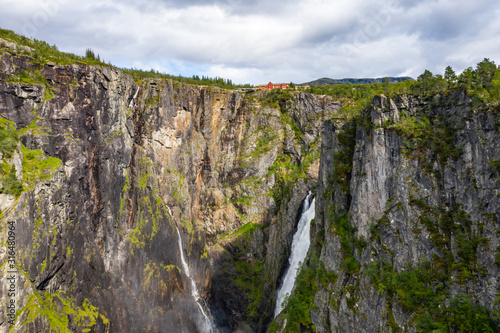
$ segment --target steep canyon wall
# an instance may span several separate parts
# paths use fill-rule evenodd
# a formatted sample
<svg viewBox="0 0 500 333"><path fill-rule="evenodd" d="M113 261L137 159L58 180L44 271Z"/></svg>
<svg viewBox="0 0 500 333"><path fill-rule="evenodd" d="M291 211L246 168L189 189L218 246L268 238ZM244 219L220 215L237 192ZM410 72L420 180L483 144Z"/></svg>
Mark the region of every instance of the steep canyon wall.
<svg viewBox="0 0 500 333"><path fill-rule="evenodd" d="M484 105L461 90L425 98L402 95L391 99L381 96L374 98L372 106L356 119L346 124L326 123L324 130L317 196L316 228L312 235L318 240L312 252L335 277L323 283L316 281L312 321L318 332L408 332L440 330L462 331L475 330L495 332L498 328L500 256L499 219L500 215L499 170L496 165L500 156L499 105ZM474 313L475 319L468 317L467 313Z"/></svg>
<svg viewBox="0 0 500 333"><path fill-rule="evenodd" d="M28 55L20 55L12 45L1 50L0 71L0 112L3 128L14 144L13 152L1 155L6 171L14 165L16 174L23 187L19 196L6 190L0 196L2 215L2 237L7 237L7 221L15 224L17 275L15 299L18 314L13 330L31 332L51 329L104 332L154 332L197 331L199 327L198 309L190 294L190 283L182 269L175 227L180 229L187 260L201 295L212 312L217 325L223 329L262 330L271 319L278 279L285 267L301 201L317 181L321 127L325 118L341 106L329 98L303 94L290 95L288 99L269 99L265 93L246 94L213 88L184 85L167 80L135 81L116 68L88 66L82 63L72 65L38 64ZM0 330L7 331L9 324L5 304L10 301L5 283L1 292ZM3 252L2 269L7 274L7 252Z"/></svg>
<svg viewBox="0 0 500 333"><path fill-rule="evenodd" d="M500 118L498 105L487 105L458 90L425 98L407 95L374 97L372 105L360 114L351 115L339 112L344 102L294 91L282 94L259 92L248 93L182 84L170 80L134 79L115 68L82 64L62 65L35 62L29 51L3 41L0 50L0 136L2 188L0 195L2 251L0 261L3 277L9 275L9 225L15 233L15 297L9 296L10 283L3 283L0 292L0 331L36 332L52 330L106 332L197 332L202 321L182 264L176 228L180 231L185 257L204 304L221 332L235 331L252 332L266 331L272 321L277 289L286 266L302 202L310 189L316 196L316 216L311 225L311 247L293 299L272 325L270 331L369 332L426 331L454 325L464 308L494 329L498 324L500 257L499 221ZM17 313L14 325L10 327L7 304L13 299ZM306 316L296 315L306 308Z"/></svg>

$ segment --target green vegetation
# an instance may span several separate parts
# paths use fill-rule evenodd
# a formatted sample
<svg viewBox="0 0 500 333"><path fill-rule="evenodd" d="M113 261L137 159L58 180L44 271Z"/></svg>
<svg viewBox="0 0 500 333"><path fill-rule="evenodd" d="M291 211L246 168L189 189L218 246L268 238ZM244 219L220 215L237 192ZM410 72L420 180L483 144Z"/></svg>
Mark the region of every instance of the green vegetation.
<svg viewBox="0 0 500 333"><path fill-rule="evenodd" d="M50 135L44 130L49 130L50 128L49 127L45 127L37 126L36 124L38 120L37 116L31 123L29 126L23 128L18 131L18 135L21 136L28 134L35 135L35 136L40 135L44 135L42 136ZM67 133L67 135L71 136L71 134Z"/></svg>
<svg viewBox="0 0 500 333"><path fill-rule="evenodd" d="M372 262L369 268L364 272L370 276L372 284L377 288L379 293L389 295L388 302L392 305L393 300L397 300L403 307L407 311L416 315L415 320L418 332L439 332L446 333L451 331L456 332L490 332L494 333L498 331L491 319L488 311L477 303L473 304L469 298L462 294L448 299L448 292L447 285L441 282L442 273L427 261L423 261L416 267L408 267L403 271L396 273L387 261L381 262Z"/></svg>
<svg viewBox="0 0 500 333"><path fill-rule="evenodd" d="M476 69L470 67L464 70L458 77L449 65L445 70L444 76L440 75L434 75L427 70L419 76L416 84L412 86L412 92L419 95L428 96L438 93L456 89L464 89L468 91L469 95L478 97L484 102L500 101L500 94L498 88L500 85L500 72L495 63L487 58L477 64Z"/></svg>
<svg viewBox="0 0 500 333"><path fill-rule="evenodd" d="M355 236L356 229L351 224L349 215L347 211L351 201L350 186L353 163L353 158L355 146L355 140L357 125L360 121L360 115L345 123L337 132L337 137L339 146L333 157L333 169L329 176L328 181L329 189L325 194L332 199L335 191L345 197L345 207L336 207L330 205L327 210L327 216L330 222L330 232L338 235L340 239L340 243L343 256L343 267L348 274L356 274L360 268L360 264L355 257L355 249L362 250L366 245L364 239L357 239Z"/></svg>
<svg viewBox="0 0 500 333"><path fill-rule="evenodd" d="M125 182L121 191L120 200L120 205L119 216L117 221L117 225L122 215L125 208L125 200L128 194L130 184L128 183L130 182L129 177L129 172L130 171L126 170L126 176Z"/></svg>
<svg viewBox="0 0 500 333"><path fill-rule="evenodd" d="M33 64L38 64L43 65L50 62L61 65L82 64L112 67L111 63L101 60L100 55L96 54L92 49L88 48L83 56L73 54L59 51L56 45L51 45L46 42L28 38L17 34L12 31L0 28L0 38L32 49L31 51L25 50L17 52L23 55L30 56L33 60ZM148 71L137 69L121 69L127 74L131 76L138 82L147 79L154 79L171 80L182 83L187 84L207 86L215 86L225 89L248 88L253 87L248 84L242 85L234 84L231 80L218 77L212 78L203 76L200 78L197 74L190 77L175 76L159 72L153 69ZM8 79L12 82L35 83L42 83L43 78L36 73L28 72L17 74L16 78Z"/></svg>
<svg viewBox="0 0 500 333"><path fill-rule="evenodd" d="M278 210L282 203L287 201L295 184L299 178L304 178L306 172L312 163L318 159L320 154L319 149L315 149L312 147L308 154L303 159L302 164L294 164L289 154L280 154L268 171L268 176L274 173L276 180L276 185L272 190L271 194L276 204Z"/></svg>
<svg viewBox="0 0 500 333"><path fill-rule="evenodd" d="M416 266L408 266L398 272L392 267L390 257L394 256L390 249L384 247L380 242L380 231L382 226L386 226L389 222L386 215L370 226L371 241L379 243L388 260L377 260L369 264L362 272L370 277L371 282L380 294L387 295L388 309L388 321L391 322L390 312L394 301L400 303L406 312L414 314L418 332L447 332L451 331L470 332L497 332L488 312L484 307L472 303L470 299L464 296L450 297L450 286L455 285L464 286L482 277L485 271L482 267L478 266L478 260L477 256L479 247L488 245L487 239L480 236L483 228L482 223L476 224L479 229L475 229L469 215L457 207L450 209L438 206L432 207L426 203L426 198L416 198L410 193L410 205L420 211L419 219L421 224L426 228L432 242L438 252L434 253L431 261L423 260ZM386 213L399 205L395 203ZM416 228L414 232L418 234L422 231ZM396 322L391 323L396 326Z"/></svg>
<svg viewBox="0 0 500 333"><path fill-rule="evenodd" d="M24 156L23 163L23 181L28 184L34 184L37 180L41 180L50 179L55 171L59 168L61 164L61 160L53 157L47 156L39 149L31 150L28 149L22 145L21 149Z"/></svg>
<svg viewBox="0 0 500 333"><path fill-rule="evenodd" d="M333 166L328 180L330 188L325 195L329 201L334 195L342 197L338 202L346 202L344 207L327 206L325 214L331 224L324 231L338 235L342 257L341 269L356 283L342 287L352 296L359 286L359 276L365 274L379 293L387 296L387 319L394 332L399 330L392 315L393 302L400 303L404 311L414 315L414 322L420 332L498 332L490 318L500 313L490 313L474 301L474 296L450 295L450 285L463 286L482 277L485 269L478 266L478 252L482 246L488 246L488 240L482 237L482 225L476 223L459 207L430 206L425 198L409 197L409 205L420 212L419 222L428 233L436 250L430 261L423 261L398 272L387 260L377 260L365 268L355 259L368 245L365 239L355 237L356 230L351 223L348 209L351 200L350 191L356 131L372 124L363 118L362 111L371 106L372 97L379 94L390 96L403 93L418 95L428 106L411 116L402 110L399 122L387 121L381 128L397 133L404 141L403 152L407 158L418 159L425 171L434 174L437 180L441 179L441 172L449 159L459 159L463 150L455 144L456 124L454 118L430 114L429 110L450 103L449 94L454 90L465 90L475 103L499 105L500 99L500 71L494 62L486 58L474 68L470 67L457 76L450 66L439 76L426 71L416 80L390 84L388 80L375 84L317 86L304 89L309 93L327 95L342 102L342 108L332 116L337 122L338 148L333 157ZM31 150L19 144L19 136L36 129L36 120L28 127L18 132L12 122L0 118L1 185L0 192L19 196L23 190L30 189L37 181L49 179L61 164L61 160L48 156L40 149ZM303 158L299 161L291 154L281 153L267 172L275 175L276 183L271 194L278 208L290 198L291 191L298 180L305 177L308 169L320 156L317 142L307 147L302 140L304 134L288 108L296 93L289 90L276 90L259 95L260 106L280 109L283 125L290 125L295 139L302 147ZM154 242L162 221L170 221L168 212L154 185L150 161L143 158L133 180L127 174L120 201L120 218L125 210L130 189L135 186L137 201L133 228L128 237L132 253ZM314 308L314 295L319 289L336 282L337 275L326 270L317 253L313 253L297 274L295 293L287 298L282 318L286 319L286 332L305 332L314 330L309 309ZM106 324L106 319L86 299L80 307L61 295L35 292L22 311L27 313L25 324L44 317L54 331L71 331L76 324L79 331L91 331L99 317ZM247 317L256 319L260 314L265 282L260 261L243 259L254 233L261 226L256 223L245 223L232 237L231 262L225 267L235 285L248 299ZM63 65L77 63L107 66L90 48L83 57L61 52L47 43L19 36L10 31L0 29L0 37L33 49L17 52L32 58L34 67L51 62ZM147 79L166 79L188 84L220 87L226 89L245 87L221 78L171 76L154 70L123 69L138 82ZM39 69L18 71L5 81L45 86L45 101L53 98L55 94ZM166 287L161 277L173 267L150 263L143 272L145 278L143 288ZM267 153L272 149L277 135L261 126L251 158ZM394 255L380 240L381 229L390 222L387 214L370 226L370 242L378 243L388 258ZM16 176L16 168L10 160L19 146L23 156L23 184ZM179 202L184 200L184 176L174 170L178 184L171 195ZM242 195L232 202L248 206L254 197ZM160 103L160 95L145 100L146 108ZM490 170L500 173L500 160L490 160ZM193 221L181 218L188 232L193 233ZM354 310L355 296L347 297L347 306ZM207 257L206 247L199 253L202 259ZM41 217L36 222L35 231L43 221ZM500 255L496 253L496 264L500 264ZM47 267L46 259L42 264L42 271ZM437 161L440 171L432 164ZM322 243L315 240L315 247Z"/></svg>
<svg viewBox="0 0 500 333"><path fill-rule="evenodd" d="M427 205L424 199L417 199L410 195L410 205L420 208L421 212L419 218L421 223L426 227L436 248L439 249L442 255L434 257L434 264L438 267L443 270L443 275L450 280L450 273L454 273L460 283L465 283L469 280L482 275L483 269L477 266L477 251L479 246L483 245L487 245L487 239L480 236L483 225L479 224L479 230L473 230L469 214L457 208L453 210L448 210L444 207L431 207ZM452 250L452 241L458 247L457 256L455 259Z"/></svg>
<svg viewBox="0 0 500 333"><path fill-rule="evenodd" d="M281 110L283 114L286 114L287 101L292 100L294 96L290 90L273 90L265 93L261 99L260 98L260 103L262 107L272 107Z"/></svg>
<svg viewBox="0 0 500 333"><path fill-rule="evenodd" d="M235 284L248 298L250 302L246 310L246 314L250 317L254 317L258 315L257 311L259 306L261 303L263 295L263 287L261 274L263 266L260 262L250 263L243 261L234 261L234 267L236 270L236 275L234 276Z"/></svg>
<svg viewBox="0 0 500 333"><path fill-rule="evenodd" d="M19 137L29 132L33 134L47 134L34 125L35 120L30 126L19 131L16 130L14 123L4 118L0 118L0 151L2 154L2 159L0 163L1 186L0 192L19 196L23 190L31 189L37 181L49 179L61 164L61 160L53 157L47 156L39 149L33 150L28 149L21 143L22 163L23 184L16 176L16 169L11 159L19 143Z"/></svg>
<svg viewBox="0 0 500 333"><path fill-rule="evenodd" d="M263 126L259 126L250 136L245 139L246 140L253 136L258 136L256 142L256 147L251 151L249 155L245 156L241 156L240 159L243 160L250 158L252 162L256 158L262 155L270 152L275 146L275 140L278 136L277 134L272 132L269 128ZM245 163L241 164L245 166Z"/></svg>
<svg viewBox="0 0 500 333"><path fill-rule="evenodd" d="M171 270L177 268L180 272L180 269L174 265L164 265L160 264L159 268L154 262L148 262L146 266L143 271L143 275L144 277L141 283L144 291L148 294L154 295L159 289L165 291L169 289L168 284L168 280L166 283L165 280L169 278L167 273Z"/></svg>
<svg viewBox="0 0 500 333"><path fill-rule="evenodd" d="M343 101L343 107L337 112L333 114L333 117L342 120L348 121L360 115L363 110L371 106L372 98L377 95L384 94L390 97L396 94L410 93L413 85L415 84L414 81L405 81L392 84L384 83L362 84L348 84L321 86L311 86L303 91L314 94L331 96L335 100Z"/></svg>
<svg viewBox="0 0 500 333"><path fill-rule="evenodd" d="M355 147L355 140L357 125L359 121L359 117L349 122L345 123L337 133L337 137L340 148L334 154L334 163L333 161L334 168L332 174L333 179L331 181L335 182L346 195L350 196L350 185L354 151Z"/></svg>
<svg viewBox="0 0 500 333"><path fill-rule="evenodd" d="M370 226L371 241L378 243L389 259L372 262L362 273L368 275L378 292L387 296L388 321L397 331L401 330L391 318L393 302L399 302L407 312L414 314L418 332L447 332L451 331L470 332L497 332L488 312L485 308L473 303L469 298L464 296L450 297L450 289L452 285L464 286L481 278L485 272L484 268L479 266L477 255L481 246L488 247L488 239L481 237L483 224L471 221L470 216L457 205L456 207L429 206L426 198L417 198L410 192L409 201L411 207L419 212L419 221L426 229L437 252L432 255L431 261L423 260L416 266L408 266L397 272L390 263L393 253L380 242L380 229L389 224L388 217L384 216ZM399 204L392 203L386 214ZM422 230L415 228L413 233L420 234ZM380 255L376 252L376 258Z"/></svg>
<svg viewBox="0 0 500 333"><path fill-rule="evenodd" d="M85 59L89 60L93 61L92 60L100 62L100 56L98 55L96 56L93 50L89 48L87 50L86 48Z"/></svg>
<svg viewBox="0 0 500 333"><path fill-rule="evenodd" d="M348 99L358 101L365 99L371 99L375 95L382 93L384 87L382 83L376 83L372 84L348 84L336 85L316 86L312 86L304 90L307 91L306 92L319 95L325 95L333 97L336 100ZM405 86L409 86L412 82L408 81L404 82ZM390 86L393 87L398 84L395 84Z"/></svg>
<svg viewBox="0 0 500 333"><path fill-rule="evenodd" d="M0 164L0 175L2 176L1 181L0 193L11 194L15 195L16 197L20 195L23 190L22 183L17 178L16 173L16 169L14 165L9 165L8 161L12 156L19 142L19 135L14 126L14 123L0 117L0 151L2 155L2 160Z"/></svg>
<svg viewBox="0 0 500 333"><path fill-rule="evenodd" d="M277 136L277 135L268 131L263 131L263 135L261 137L257 138L257 148L256 150L263 153L268 152L270 149L269 145ZM259 155L261 154L260 152Z"/></svg>
<svg viewBox="0 0 500 333"><path fill-rule="evenodd" d="M220 77L211 78L203 76L201 78L197 75L193 75L192 77L184 77L179 75L177 76L164 73L158 71L153 69L149 70L149 71L133 68L132 69L122 68L123 72L131 76L138 83L143 80L150 79L170 80L186 84L202 86L219 87L225 89L248 88L253 87L248 84L243 85L235 84L229 79L220 78Z"/></svg>
<svg viewBox="0 0 500 333"><path fill-rule="evenodd" d="M49 85L48 84L41 73L41 72L40 68L36 70L23 70L15 73L6 79L6 82L11 82L18 83L16 82L27 84L39 84L45 86Z"/></svg>
<svg viewBox="0 0 500 333"><path fill-rule="evenodd" d="M43 330L47 332L89 332L94 331L99 320L104 326L106 332L109 332L110 322L106 316L99 312L99 309L91 304L89 300L85 298L81 304L77 305L76 301L71 296L67 296L64 291L60 290L52 294L46 291L40 291L36 289L34 284L30 280L26 271L18 267L28 282L27 286L31 287L32 291L31 295L27 300L24 307L17 310L16 315L16 324L9 327L8 332L16 332L19 326L23 328L31 327L30 324L36 321L44 325Z"/></svg>
<svg viewBox="0 0 500 333"><path fill-rule="evenodd" d="M260 227L260 224L256 223L247 223L243 225L239 228L239 229L233 236L233 237L237 237L241 236L245 234L252 233L256 228Z"/></svg>
<svg viewBox="0 0 500 333"><path fill-rule="evenodd" d="M19 45L28 47L32 49L32 51L21 51L21 54L29 56L33 58L33 63L42 65L51 62L62 65L66 65L80 63L84 63L90 65L94 65L111 66L99 60L99 57L89 57L90 53L85 56L80 56L73 54L59 51L55 45L51 45L46 42L28 38L17 34L12 31L3 29L0 28L0 38L15 43Z"/></svg>
<svg viewBox="0 0 500 333"><path fill-rule="evenodd" d="M348 307L356 312L354 305L359 294L359 275L367 275L378 292L386 296L387 308L384 314L387 324L393 332L402 331L395 321L392 311L395 302L402 305L404 312L414 316L410 325L416 325L418 332L498 332L492 320L500 316L498 311L489 312L485 307L477 303L474 295L452 295L451 286L465 287L483 277L486 270L477 263L480 250L489 246L488 239L483 237L483 224L472 221L470 216L455 202L452 207L428 205L427 198L417 198L410 194L410 206L419 212L419 225L423 225L437 251L429 261L424 260L415 266L408 266L398 272L390 263L394 253L380 238L382 228L390 224L388 215L390 210L401 208L401 203L388 202L389 208L384 216L370 225L370 240L354 237L356 230L351 224L348 209L350 201L350 185L356 130L364 128L370 136L371 123L361 112L369 106L374 95L383 94L390 96L401 93L418 95L427 105L411 115L402 110L399 122L387 121L381 127L396 132L403 140L402 152L408 159L418 159L422 168L439 182L442 171L450 159L459 159L462 154L462 147L456 145L455 133L460 129L461 121L455 117L434 114L431 110L453 105L455 96L451 90L465 90L472 99L472 106L498 105L500 101L500 71L492 61L485 59L474 69L470 68L457 76L451 67L446 68L444 76L434 75L427 70L417 80L391 84L387 82L367 85L339 85L307 88L307 92L331 96L344 102L344 106L333 116L338 126L336 133L338 147L333 157L333 167L328 178L329 184L324 199L347 204L340 207L332 205L327 206L324 213L330 222L330 228L326 232L337 234L343 257L341 268L353 282L338 289L331 294L334 308L338 307L336 300L340 291L345 295ZM287 329L304 332L311 330L307 326L313 293L310 299L298 293L282 316L281 323L286 317ZM386 259L378 259L366 266L361 265L355 258L370 244L376 259L380 248ZM500 171L498 160L490 160L490 167L495 173ZM300 284L304 284L304 276L315 276L315 272L301 273ZM314 239L315 247L321 246L321 234ZM307 286L312 290L319 287L318 282L312 282ZM417 235L423 231L415 227L413 232ZM272 323L271 332L276 329L277 323ZM281 106L278 99L269 101ZM496 254L496 264L500 262L500 255ZM296 321L289 317L293 312ZM290 329L292 321L295 328Z"/></svg>
<svg viewBox="0 0 500 333"><path fill-rule="evenodd" d="M403 152L407 157L420 159L423 163L424 171L433 172L432 161L436 160L442 168L446 163L449 158L456 159L460 157L462 153L462 148L454 144L456 130L453 125L451 119L443 116L427 116L424 114L408 117L405 112L401 112L401 117L400 121L394 124L385 124L387 129L396 131L404 140L405 145L403 148ZM438 178L441 176L436 174Z"/></svg>
<svg viewBox="0 0 500 333"><path fill-rule="evenodd" d="M396 83L387 83L389 82L366 84L340 84L317 86L312 86L308 88L298 88L306 92L314 94L331 96L336 100L344 101L344 105L335 116L347 120L354 117L371 104L371 100L375 95L384 94L389 97L400 94L410 94L429 98L435 94L448 93L453 90L458 90L463 89L467 91L468 95L476 98L483 103L500 103L500 70L495 63L487 58L484 60L477 64L476 68L469 67L460 74L456 75L453 69L449 66L445 69L444 75L434 74L427 70L414 81L409 80Z"/></svg>
<svg viewBox="0 0 500 333"><path fill-rule="evenodd" d="M15 127L15 123L8 120L0 116L0 151L4 157L10 158L14 152L17 146L19 140L19 136Z"/></svg>
<svg viewBox="0 0 500 333"><path fill-rule="evenodd" d="M498 173L500 173L500 160L491 160L490 163L490 168L494 171Z"/></svg>
<svg viewBox="0 0 500 333"><path fill-rule="evenodd" d="M494 62L486 58L477 65L475 70L471 67L464 70L458 77L449 65L445 70L444 76L439 74L435 75L427 70L419 76L416 81L405 81L391 84L385 83L361 84L349 84L316 86L312 86L304 91L311 93L331 96L335 99L348 99L357 102L371 98L376 95L383 93L389 96L396 94L407 93L427 97L435 94L457 89L466 89L471 96L478 96L485 102L498 101L500 98L500 71Z"/></svg>
<svg viewBox="0 0 500 333"><path fill-rule="evenodd" d="M500 81L500 72L495 63L486 58L479 63L478 63L475 70L470 67L465 70L457 77L456 81L453 80L453 75L448 81L448 87L452 88L456 87L468 90L471 94L473 93L481 97L487 101L491 98L498 99L498 88Z"/></svg>
<svg viewBox="0 0 500 333"><path fill-rule="evenodd" d="M47 88L46 90L45 88L44 95L45 95L44 98L44 102L52 99L55 97L55 93L53 89L49 88Z"/></svg>
<svg viewBox="0 0 500 333"><path fill-rule="evenodd" d="M134 190L138 192L137 210L134 216L134 227L129 234L127 238L129 241L132 255L135 255L135 250L144 248L146 245L151 246L154 242L154 240L159 231L162 221L171 222L168 211L162 198L160 197L158 188L154 186L150 186L153 181L153 174L151 173L152 163L148 158L142 157L137 170L137 179L134 185L130 182L127 173L126 181L122 190L121 209L123 213L123 204L129 188L133 186ZM189 233L192 231L187 228Z"/></svg>
<svg viewBox="0 0 500 333"><path fill-rule="evenodd" d="M285 302L287 325L287 332L302 332L303 328L308 329L314 332L315 330L312 324L310 313L310 309L314 306L314 295L319 289L315 284L316 273L315 270L309 267L302 267L299 271L297 275L294 295L291 297L286 297L284 302Z"/></svg>
<svg viewBox="0 0 500 333"><path fill-rule="evenodd" d="M272 107L281 110L281 118L283 126L290 125L294 133L295 142L301 145L301 149L303 157L299 162L291 154L285 153L278 155L272 166L268 170L267 176L274 174L276 178L276 184L271 193L278 210L282 203L287 201L296 182L300 179L306 177L306 173L309 168L319 157L320 153L318 141L312 143L308 146L304 144L302 137L304 135L298 125L296 120L293 119L288 111L289 103L294 97L294 93L288 90L274 90L264 94L259 101L261 107ZM269 145L276 136L270 133L265 133L261 139L260 137L257 144L259 152L266 151L270 149Z"/></svg>
<svg viewBox="0 0 500 333"><path fill-rule="evenodd" d="M483 307L477 303L472 303L467 295L461 294L450 299L448 307L449 323L449 327L461 332L489 332L493 333L498 332L498 330L490 318L488 311Z"/></svg>
<svg viewBox="0 0 500 333"><path fill-rule="evenodd" d="M148 98L145 101L145 107L147 110L147 108L159 105L160 101L160 95L155 95L155 96Z"/></svg>
<svg viewBox="0 0 500 333"><path fill-rule="evenodd" d="M263 263L259 260L250 260L244 259L248 253L251 253L252 241L255 231L263 227L257 223L246 223L240 227L238 231L228 236L231 237L230 243L223 243L231 245L227 247L222 247L224 252L230 253L230 258L222 261L222 265L218 272L224 282L229 284L233 288L237 294L244 295L247 306L245 310L245 316L254 322L259 322L262 320L261 315L263 298L265 297L264 292L264 287L268 283L262 273L263 267Z"/></svg>
<svg viewBox="0 0 500 333"><path fill-rule="evenodd" d="M1 178L2 186L2 188L0 188L0 193L12 194L16 196L16 197L20 195L23 190L22 182L18 180L16 176L16 170L14 165L12 165L11 170Z"/></svg>
<svg viewBox="0 0 500 333"><path fill-rule="evenodd" d="M86 298L81 306L77 306L71 298L65 296L63 292L59 292L55 294L51 294L47 292L41 293L35 291L29 299L27 305L22 309L18 311L17 318L21 312L26 315L20 325L25 327L36 320L45 320L48 324L47 331L54 332L72 332L75 330L82 332L91 332L99 319L105 326L107 331L109 331L109 320L103 315L99 313L98 308L93 306ZM13 331L13 325L9 331Z"/></svg>

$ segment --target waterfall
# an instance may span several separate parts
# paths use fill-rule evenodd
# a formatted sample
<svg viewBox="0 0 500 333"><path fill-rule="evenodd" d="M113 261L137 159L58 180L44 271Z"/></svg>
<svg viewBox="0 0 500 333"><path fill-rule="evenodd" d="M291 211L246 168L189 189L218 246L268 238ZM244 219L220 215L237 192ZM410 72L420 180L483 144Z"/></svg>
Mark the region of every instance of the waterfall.
<svg viewBox="0 0 500 333"><path fill-rule="evenodd" d="M140 88L138 87L131 101L130 100L129 108L133 108L134 106L134 102L138 95L139 91Z"/></svg>
<svg viewBox="0 0 500 333"><path fill-rule="evenodd" d="M198 307L203 318L202 329L204 333L213 332L213 326L212 322L203 308L202 304L200 303L202 300L198 292L195 281L191 276L189 268L184 257L181 236L179 231L177 227L178 241L180 250L182 265L183 270L189 279L191 283L191 291L192 295L195 300ZM169 212L170 214L170 208Z"/></svg>
<svg viewBox="0 0 500 333"><path fill-rule="evenodd" d="M294 235L292 243L291 252L289 259L289 266L286 271L280 289L279 287L276 303L275 312L274 316L276 317L283 309L282 304L286 295L292 291L294 285L297 272L301 263L305 258L310 245L310 222L315 216L315 199L310 200L311 192L309 192L304 202L296 233Z"/></svg>

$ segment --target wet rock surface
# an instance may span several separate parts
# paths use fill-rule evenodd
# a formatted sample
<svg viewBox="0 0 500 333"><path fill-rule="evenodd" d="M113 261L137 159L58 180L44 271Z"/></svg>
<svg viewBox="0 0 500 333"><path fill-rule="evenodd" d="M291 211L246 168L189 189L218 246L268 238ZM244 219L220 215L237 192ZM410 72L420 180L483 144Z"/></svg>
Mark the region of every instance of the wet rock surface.
<svg viewBox="0 0 500 333"><path fill-rule="evenodd" d="M11 49L0 53L0 116L12 122L19 135L18 153L36 151L39 160L56 161L51 174L46 170L28 179L26 162L16 164L19 176L24 175L22 192L19 197L2 193L2 238L7 221L15 222L18 271L16 304L18 312L15 329L20 332L34 332L64 327L78 331L86 329L97 332L194 332L200 329L197 306L191 296L190 284L182 268L175 227L181 231L187 261L201 295L218 325L229 330L257 331L265 329L271 318L278 279L284 270L300 204L317 177L319 157L288 185L287 192L279 195L279 203L271 192L282 185L272 166L282 160L297 165L307 155L317 150L323 119L341 106L330 99L298 93L281 105L264 106L265 96L260 92L250 95L213 88L184 85L171 81L147 80L136 82L118 69L84 65L32 65L29 56L20 56ZM43 81L26 84L6 79L23 71L39 71ZM6 310L0 311L0 331L8 331ZM9 300L5 285L0 292L3 305ZM301 136L291 130L291 124L300 130ZM8 254L1 253L3 264Z"/></svg>

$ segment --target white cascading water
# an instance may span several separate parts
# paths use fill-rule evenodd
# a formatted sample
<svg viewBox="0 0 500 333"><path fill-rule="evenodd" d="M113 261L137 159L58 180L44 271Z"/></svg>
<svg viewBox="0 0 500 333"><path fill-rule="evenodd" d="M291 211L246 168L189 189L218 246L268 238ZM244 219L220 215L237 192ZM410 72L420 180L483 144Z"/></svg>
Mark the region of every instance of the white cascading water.
<svg viewBox="0 0 500 333"><path fill-rule="evenodd" d="M315 199L309 200L312 194L310 191L305 200L297 228L297 230L293 238L291 250L291 254L289 258L289 266L282 281L281 287L278 291L274 316L276 317L283 309L282 304L286 295L291 293L295 282L297 271L305 258L310 245L310 224L315 215Z"/></svg>
<svg viewBox="0 0 500 333"><path fill-rule="evenodd" d="M184 257L181 236L179 231L176 227L177 232L180 251L181 255L182 267L186 275L189 279L191 283L191 291L192 295L195 300L198 307L203 318L202 328L203 332L208 333L213 333L213 326L212 322L208 316L200 303L201 299L198 292L194 279L191 276L189 268L186 262ZM169 212L170 214L170 208Z"/></svg>
<svg viewBox="0 0 500 333"><path fill-rule="evenodd" d="M134 106L134 102L138 95L139 91L139 87L138 87L132 99L129 104L129 108L133 108Z"/></svg>
<svg viewBox="0 0 500 333"><path fill-rule="evenodd" d="M178 235L179 246L181 255L182 266L184 271L186 275L189 279L191 283L191 289L192 295L196 302L203 317L203 326L202 328L204 332L213 332L213 326L211 321L207 315L200 302L201 300L194 280L191 276L189 268L186 262L184 257L181 236L179 230L176 228Z"/></svg>

